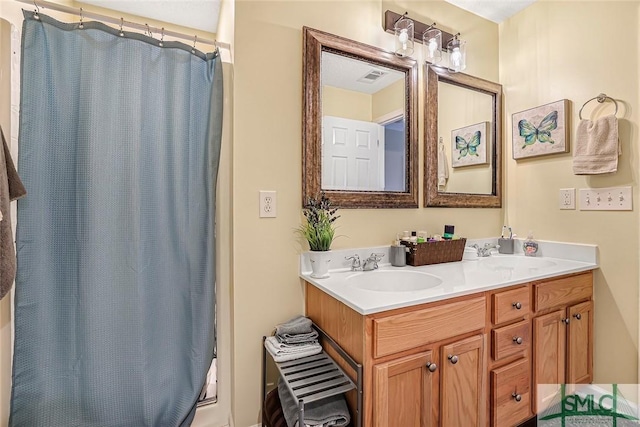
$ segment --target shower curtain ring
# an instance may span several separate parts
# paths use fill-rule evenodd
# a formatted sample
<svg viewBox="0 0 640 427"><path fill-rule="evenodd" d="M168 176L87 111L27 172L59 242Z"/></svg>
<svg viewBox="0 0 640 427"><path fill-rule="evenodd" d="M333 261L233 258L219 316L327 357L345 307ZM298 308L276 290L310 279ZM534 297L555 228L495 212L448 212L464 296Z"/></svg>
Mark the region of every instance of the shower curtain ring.
<svg viewBox="0 0 640 427"><path fill-rule="evenodd" d="M39 7L36 2L35 0L33 2L36 9L35 8L34 13L33 15L34 19L38 20L40 19L39 14Z"/></svg>
<svg viewBox="0 0 640 427"><path fill-rule="evenodd" d="M162 27L161 30L161 38L159 44L160 47L163 47L164 46L163 42L164 38L164 27Z"/></svg>
<svg viewBox="0 0 640 427"><path fill-rule="evenodd" d="M196 48L195 50L197 39L197 35L195 35L194 38L193 46L191 52L193 54L197 53L196 52Z"/></svg>
<svg viewBox="0 0 640 427"><path fill-rule="evenodd" d="M80 8L80 19L79 28L82 29L84 28L83 19L83 10L81 6Z"/></svg>
<svg viewBox="0 0 640 427"><path fill-rule="evenodd" d="M148 36L152 38L153 36L152 32L149 25L146 23L145 22L146 30L147 34L148 32Z"/></svg>
<svg viewBox="0 0 640 427"><path fill-rule="evenodd" d="M119 35L120 37L124 37L123 26L124 20L121 16L120 22Z"/></svg>

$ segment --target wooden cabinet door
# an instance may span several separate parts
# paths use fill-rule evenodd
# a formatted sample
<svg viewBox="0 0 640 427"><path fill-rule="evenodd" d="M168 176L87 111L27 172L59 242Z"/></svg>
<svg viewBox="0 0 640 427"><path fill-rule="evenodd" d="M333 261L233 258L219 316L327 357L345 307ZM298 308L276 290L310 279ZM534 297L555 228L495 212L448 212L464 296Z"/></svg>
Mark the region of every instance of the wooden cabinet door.
<svg viewBox="0 0 640 427"><path fill-rule="evenodd" d="M566 382L570 384L585 383L591 383L593 378L593 362L592 358L593 334L593 302L589 301L583 303L577 304L568 308L569 322L567 342L568 343L567 352L567 363Z"/></svg>
<svg viewBox="0 0 640 427"><path fill-rule="evenodd" d="M523 358L504 366L492 370L490 374L491 378L490 395L491 393L491 427L509 427L518 425L522 422L531 417L531 393L530 360L527 358Z"/></svg>
<svg viewBox="0 0 640 427"><path fill-rule="evenodd" d="M441 360L440 419L440 426L461 426L468 427L479 426L485 422L486 403L483 398L484 358L484 335L478 335L441 347Z"/></svg>
<svg viewBox="0 0 640 427"><path fill-rule="evenodd" d="M547 407L546 402L555 396L555 392L546 396L538 396L537 391L537 385L542 384L561 384L565 383L565 365L566 337L565 310L563 309L538 317L533 320L533 377L534 405L537 413L538 402L544 402L543 407Z"/></svg>
<svg viewBox="0 0 640 427"><path fill-rule="evenodd" d="M435 383L434 376L435 372L431 372L428 366L435 362L430 351L402 358L374 366L374 380L373 409L374 427L393 427L397 426L410 427L426 427L432 425L431 400L435 395L433 389ZM430 368L435 369L436 365Z"/></svg>

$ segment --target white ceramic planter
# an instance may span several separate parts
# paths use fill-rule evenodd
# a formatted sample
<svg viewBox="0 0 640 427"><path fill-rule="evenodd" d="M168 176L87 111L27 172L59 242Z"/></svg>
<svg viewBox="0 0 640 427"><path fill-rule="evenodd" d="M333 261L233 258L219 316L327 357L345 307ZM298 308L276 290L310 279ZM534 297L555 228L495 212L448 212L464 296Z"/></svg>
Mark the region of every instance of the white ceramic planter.
<svg viewBox="0 0 640 427"><path fill-rule="evenodd" d="M329 268L331 260L331 251L311 251L308 253L312 269L311 277L318 279L327 278L329 277Z"/></svg>

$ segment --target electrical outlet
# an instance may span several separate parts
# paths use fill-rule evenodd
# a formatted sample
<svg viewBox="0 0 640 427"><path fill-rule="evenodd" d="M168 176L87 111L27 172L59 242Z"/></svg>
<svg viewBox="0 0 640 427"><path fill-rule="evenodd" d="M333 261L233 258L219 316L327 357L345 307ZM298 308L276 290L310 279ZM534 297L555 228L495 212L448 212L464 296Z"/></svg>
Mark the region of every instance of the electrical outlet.
<svg viewBox="0 0 640 427"><path fill-rule="evenodd" d="M597 188L588 188L579 190L580 198L580 210L598 210L621 211L627 211L632 210L632 187L627 186L625 187Z"/></svg>
<svg viewBox="0 0 640 427"><path fill-rule="evenodd" d="M259 191L259 218L276 218L276 191Z"/></svg>
<svg viewBox="0 0 640 427"><path fill-rule="evenodd" d="M575 210L576 206L575 203L575 188L568 188L566 189L560 189L559 194L559 208L565 210Z"/></svg>

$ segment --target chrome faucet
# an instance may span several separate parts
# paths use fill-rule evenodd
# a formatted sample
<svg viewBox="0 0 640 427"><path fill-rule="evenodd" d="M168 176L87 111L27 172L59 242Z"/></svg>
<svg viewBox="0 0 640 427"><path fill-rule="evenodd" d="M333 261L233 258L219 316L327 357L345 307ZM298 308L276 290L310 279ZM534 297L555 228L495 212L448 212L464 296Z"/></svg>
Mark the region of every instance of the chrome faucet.
<svg viewBox="0 0 640 427"><path fill-rule="evenodd" d="M384 255L385 254L381 254L373 253L364 261L362 268L363 271L371 271L379 268L377 263L381 260Z"/></svg>
<svg viewBox="0 0 640 427"><path fill-rule="evenodd" d="M351 260L351 271L355 271L361 269L361 261L358 255L356 254L354 255L349 257L345 257L346 260Z"/></svg>
<svg viewBox="0 0 640 427"><path fill-rule="evenodd" d="M491 254L491 249L495 249L499 248L499 246L494 244L486 243L485 243L484 247L481 247L476 244L473 244L469 246L477 250L477 256L480 257L489 257Z"/></svg>

